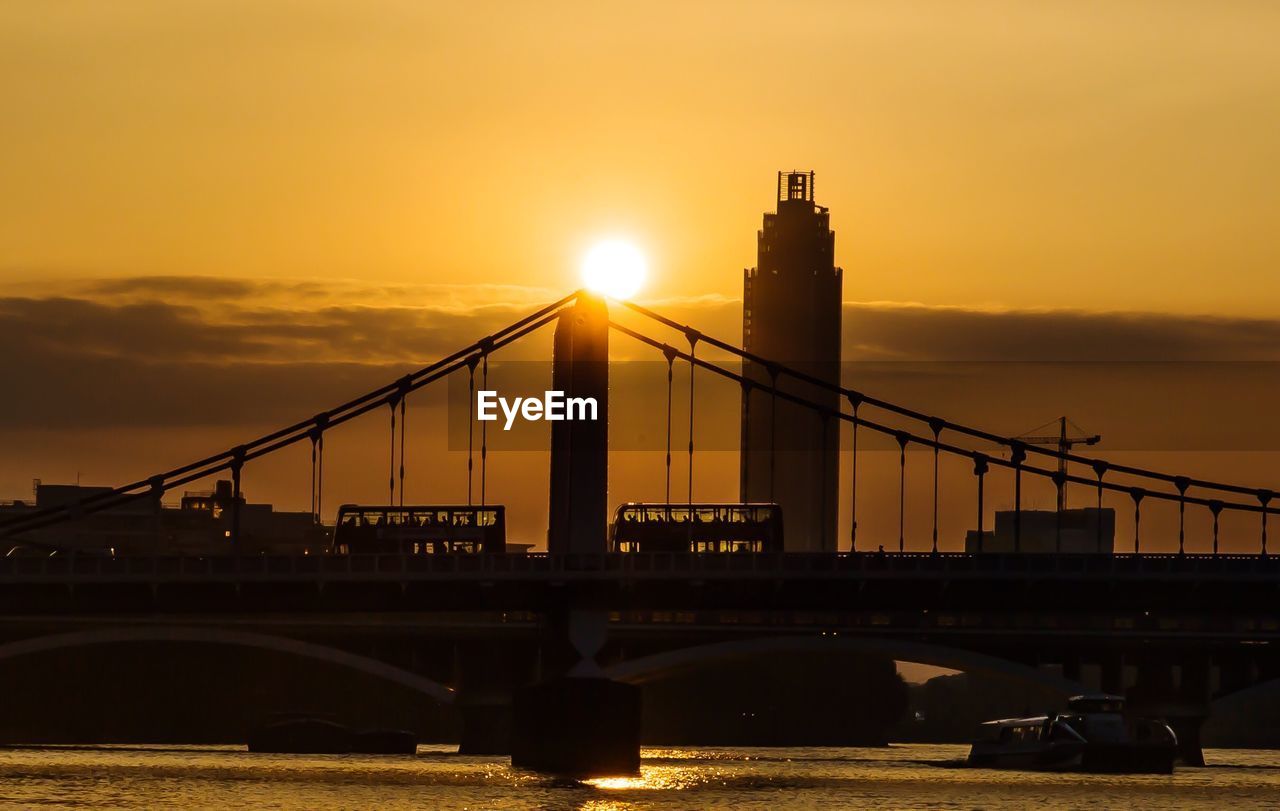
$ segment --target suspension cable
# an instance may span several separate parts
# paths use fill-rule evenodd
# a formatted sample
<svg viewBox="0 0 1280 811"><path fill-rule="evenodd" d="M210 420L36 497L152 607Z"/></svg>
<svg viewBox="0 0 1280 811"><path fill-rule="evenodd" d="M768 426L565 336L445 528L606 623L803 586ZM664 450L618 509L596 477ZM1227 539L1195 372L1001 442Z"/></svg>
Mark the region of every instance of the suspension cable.
<svg viewBox="0 0 1280 811"><path fill-rule="evenodd" d="M694 410L695 406L694 387L694 374L697 363L695 361L696 345L701 335L692 329L685 333L690 345L689 362L689 431L688 454L688 504L692 508L693 500L694 450ZM692 514L689 521L692 525Z"/></svg>
<svg viewBox="0 0 1280 811"><path fill-rule="evenodd" d="M776 503L775 489L776 481L776 459L777 455L776 440L777 382L777 371L771 363L769 370L771 385L770 424L770 438L769 499L770 503Z"/></svg>
<svg viewBox="0 0 1280 811"><path fill-rule="evenodd" d="M475 419L474 415L475 403L475 371L478 360L476 356L472 356L467 362L468 374L468 444L467 467L467 505L472 506L473 500L474 460L473 462L474 429Z"/></svg>
<svg viewBox="0 0 1280 811"><path fill-rule="evenodd" d="M0 523L0 536L7 536L55 524L75 515L90 514L146 498L155 479L160 478L166 491L232 469L238 452L240 463L267 455L306 439L311 429L322 422L325 427L335 427L370 412L384 404L387 396L399 388L401 381L396 381L340 405L315 417L278 430L231 449L150 477L89 496L75 503L42 509ZM580 294L576 292L525 317L483 340L491 350L503 347L557 320L561 310ZM481 347L482 342L476 342L409 375L409 390L416 390L432 383L461 368L466 358ZM30 541L31 545L57 549L56 545Z"/></svg>
<svg viewBox="0 0 1280 811"><path fill-rule="evenodd" d="M311 462L310 485L310 509L313 523L317 523L317 504L316 499L317 493L316 489L317 481L317 435L311 434Z"/></svg>
<svg viewBox="0 0 1280 811"><path fill-rule="evenodd" d="M1141 502L1146 494L1142 488L1131 488L1130 494L1134 504L1134 525L1135 529L1134 546L1134 555L1140 554L1140 508Z"/></svg>
<svg viewBox="0 0 1280 811"><path fill-rule="evenodd" d="M245 453L243 447L238 447L234 450L231 468L233 488L231 542L233 551L239 553L241 547L240 540L241 509L242 495L241 479Z"/></svg>
<svg viewBox="0 0 1280 811"><path fill-rule="evenodd" d="M317 468L316 491L316 506L317 522L323 525L323 507L322 503L323 495L323 476L324 454L324 435L323 430L319 430L317 444Z"/></svg>
<svg viewBox="0 0 1280 811"><path fill-rule="evenodd" d="M820 539L820 549L826 552L826 531L828 527L826 518L827 504L827 486L828 468L825 451L828 444L830 417L830 413L823 411L821 415L822 437L822 447L824 452L821 458L820 492L821 496L821 505L820 514L821 518Z"/></svg>
<svg viewBox="0 0 1280 811"><path fill-rule="evenodd" d="M481 447L480 458L481 462L480 493L480 505L485 507L487 496L487 421L483 421L481 427ZM482 367L482 383L484 390L488 390L488 353L483 354Z"/></svg>
<svg viewBox="0 0 1280 811"><path fill-rule="evenodd" d="M1014 466L1014 489L1015 499L1014 522L1014 552L1021 552L1021 493L1022 467L1026 457L1025 444L1017 442L1011 447L1010 460Z"/></svg>
<svg viewBox="0 0 1280 811"><path fill-rule="evenodd" d="M745 502L751 501L750 492L750 478L751 458L750 445L751 423L751 396L753 385L749 382L744 381L740 384L743 408L740 443L740 451L741 499Z"/></svg>
<svg viewBox="0 0 1280 811"><path fill-rule="evenodd" d="M891 413L924 423L929 422L929 415L894 403L858 393L865 403ZM987 442L1008 446L1016 439L947 421L945 427L954 432ZM781 367L782 371L798 381L846 396L852 392L840 385L790 367ZM1043 447L1029 446L1029 452L1078 464L1090 466L1095 462L1095 458ZM1110 467L1118 473L1173 483L1176 476L1159 471L1124 465L1114 464ZM624 306L666 327L685 332L689 327L633 302L623 302ZM769 360L728 343L709 336L701 336L708 344L746 360L765 365ZM1252 496L1257 492L1255 488L1227 483L1192 478L1192 485L1202 488ZM1067 476L1063 482L1080 482L1079 477Z"/></svg>
<svg viewBox="0 0 1280 811"><path fill-rule="evenodd" d="M405 458L405 436L407 419L406 416L406 405L407 397L400 397L400 454L399 477L399 506L403 508L404 502Z"/></svg>
<svg viewBox="0 0 1280 811"><path fill-rule="evenodd" d="M852 410L852 425L851 429L852 437L851 466L851 497L850 501L851 519L851 541L850 552L856 551L857 533L857 511L858 433L859 420L858 411L862 399L851 394L848 397Z"/></svg>
<svg viewBox="0 0 1280 811"><path fill-rule="evenodd" d="M935 418L929 422L934 435L933 454L933 515L932 538L932 554L938 554L939 505L939 458L940 452L937 444L940 438L940 434L943 429L942 421Z"/></svg>
<svg viewBox="0 0 1280 811"><path fill-rule="evenodd" d="M1179 555L1185 555L1185 508L1186 504L1185 497L1186 491L1190 484L1190 480L1185 477L1179 477L1175 484L1179 494L1178 506L1179 514L1179 531L1178 535L1179 545Z"/></svg>
<svg viewBox="0 0 1280 811"><path fill-rule="evenodd" d="M396 451L396 412L397 404L395 399L388 399L387 403L389 407L390 417L390 425L389 484L389 495L388 506L394 506L395 502L395 473Z"/></svg>
<svg viewBox="0 0 1280 811"><path fill-rule="evenodd" d="M905 552L905 450L909 441L909 436L900 432L896 437L900 448L900 480L899 503L899 552Z"/></svg>
<svg viewBox="0 0 1280 811"><path fill-rule="evenodd" d="M977 477L977 552L982 553L985 541L984 518L985 514L984 505L984 480L989 467L989 459L984 454L974 454L974 472Z"/></svg>
<svg viewBox="0 0 1280 811"><path fill-rule="evenodd" d="M1096 536L1097 552L1102 553L1103 536L1102 527L1103 492L1104 487L1103 482L1103 478L1109 467L1108 463L1102 460L1096 460L1092 466L1097 479L1097 503L1098 517L1096 523ZM1113 542L1113 552L1114 550L1114 540Z"/></svg>
<svg viewBox="0 0 1280 811"><path fill-rule="evenodd" d="M1268 506L1274 495L1271 491L1259 490L1257 494L1258 499L1262 508L1261 525L1261 553L1264 557L1268 554L1267 550L1268 518Z"/></svg>
<svg viewBox="0 0 1280 811"><path fill-rule="evenodd" d="M1051 479L1056 486L1058 502L1059 505L1065 505L1064 497L1065 491L1066 475L1060 467L1051 474ZM1057 508L1054 513L1055 543L1055 552L1060 553L1062 541L1062 524L1063 508Z"/></svg>
<svg viewBox="0 0 1280 811"><path fill-rule="evenodd" d="M667 519L670 520L671 498L672 433L673 378L675 351L672 347L664 346L663 351L667 364L667 393L666 416L666 444L665 467L665 497L664 501Z"/></svg>
<svg viewBox="0 0 1280 811"><path fill-rule="evenodd" d="M1215 501L1210 504L1210 508L1213 518L1213 548L1212 555L1217 556L1219 552L1219 518L1222 508L1222 502Z"/></svg>
<svg viewBox="0 0 1280 811"><path fill-rule="evenodd" d="M858 417L856 423L885 436L895 436L900 433L905 434L911 443L932 447L935 443L931 438ZM688 353L678 352L678 357L727 379L741 383L743 376L699 358L692 358ZM1119 483L1095 482L1071 473L1063 478L1071 483L1098 485L1103 489L1127 493L1131 488ZM616 322L609 321L610 327L654 348L661 348L661 343ZM780 388L777 397L819 412L824 406ZM942 452L962 456L972 456L975 451L940 440L937 444ZM1262 506L1235 502L1224 502L1224 508L1245 512L1261 513ZM1055 471L1032 466L1023 466L1025 472L1052 480ZM1146 495L1161 500L1176 501L1177 495L1158 491L1146 491ZM1010 461L996 457L988 457L989 463L1010 469L1014 467ZM1100 464L1103 470L1119 469L1104 460L1090 460L1096 473ZM1187 503L1208 506L1209 500L1197 497L1188 497ZM841 412L838 418L850 422L855 418ZM955 430L949 422L946 427L950 430Z"/></svg>

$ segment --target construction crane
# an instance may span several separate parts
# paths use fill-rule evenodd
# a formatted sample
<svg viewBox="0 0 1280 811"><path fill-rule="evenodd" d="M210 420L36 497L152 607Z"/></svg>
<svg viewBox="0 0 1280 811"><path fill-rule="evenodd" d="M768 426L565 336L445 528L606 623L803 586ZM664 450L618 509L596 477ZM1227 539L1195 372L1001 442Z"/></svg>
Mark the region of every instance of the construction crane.
<svg viewBox="0 0 1280 811"><path fill-rule="evenodd" d="M1063 512L1065 505L1065 485L1067 469L1067 456L1076 445L1092 446L1099 443L1102 439L1101 435L1088 435L1065 416L1063 416L1014 439L1024 443L1037 445L1056 446L1058 451L1057 502L1057 512ZM1058 431L1057 435L1040 433L1057 423ZM1068 427L1074 431L1075 435L1068 435Z"/></svg>

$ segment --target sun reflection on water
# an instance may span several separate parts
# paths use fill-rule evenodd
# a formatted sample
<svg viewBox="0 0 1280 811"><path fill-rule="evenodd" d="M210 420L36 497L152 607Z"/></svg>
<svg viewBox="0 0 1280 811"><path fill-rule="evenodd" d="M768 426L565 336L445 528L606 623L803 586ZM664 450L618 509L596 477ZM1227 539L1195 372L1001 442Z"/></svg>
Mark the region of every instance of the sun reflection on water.
<svg viewBox="0 0 1280 811"><path fill-rule="evenodd" d="M604 777L583 780L582 785L605 792L650 792L663 793L697 788L722 779L723 775L719 768L708 768L705 760L701 762L688 761L643 766L640 775Z"/></svg>
<svg viewBox="0 0 1280 811"><path fill-rule="evenodd" d="M584 784L600 789L611 790L639 789L653 787L648 785L643 775L636 777L611 777L595 778L584 780Z"/></svg>

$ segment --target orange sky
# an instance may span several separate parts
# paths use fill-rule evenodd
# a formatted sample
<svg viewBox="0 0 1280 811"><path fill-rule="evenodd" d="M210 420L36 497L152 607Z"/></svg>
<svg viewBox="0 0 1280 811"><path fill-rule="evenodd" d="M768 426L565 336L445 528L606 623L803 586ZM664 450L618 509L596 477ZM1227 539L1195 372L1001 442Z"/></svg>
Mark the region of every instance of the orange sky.
<svg viewBox="0 0 1280 811"><path fill-rule="evenodd" d="M1280 7L1268 2L688 3L601 3L259 2L122 2L9 3L0 8L0 178L0 274L13 279L163 274L573 286L577 254L600 232L634 234L654 259L651 295L739 294L738 269L754 262L752 231L771 198L773 172L791 166L817 169L819 200L832 208L848 299L955 305L1176 311L1273 316L1280 307L1276 280L1280 121Z"/></svg>
<svg viewBox="0 0 1280 811"><path fill-rule="evenodd" d="M458 347L577 285L577 258L598 235L629 234L649 252L653 275L644 297L734 340L742 268L755 262L755 234L779 169L816 169L818 202L831 207L838 262L845 268L847 358L950 359L961 333L970 359L1077 347L1084 359L1279 360L1280 54L1280 6L1270 2L639 3L236 2L77 2L0 4L0 349L0 378L28 384L0 403L0 499L25 496L31 477L113 484L200 456L337 402ZM1136 461L1277 487L1273 455L1162 454ZM353 454L335 474L355 501L382 496L381 425L337 443ZM245 473L251 496L298 508L308 503L299 458ZM648 499L660 494L661 468L651 461L619 469L614 486ZM416 486L456 499L461 487L445 466L410 458ZM211 390L184 418L155 404L163 383ZM704 498L732 498L736 456L707 465ZM1009 434L1058 416L1053 404L980 426ZM500 498L527 495L526 460L495 469ZM1111 438L1122 430L1105 412L1076 417ZM512 524L536 536L545 503ZM948 518L955 538L971 520L959 501ZM274 399L261 409L237 393L270 390ZM110 398L88 384L98 379L120 384ZM893 500L893 466L876 486Z"/></svg>

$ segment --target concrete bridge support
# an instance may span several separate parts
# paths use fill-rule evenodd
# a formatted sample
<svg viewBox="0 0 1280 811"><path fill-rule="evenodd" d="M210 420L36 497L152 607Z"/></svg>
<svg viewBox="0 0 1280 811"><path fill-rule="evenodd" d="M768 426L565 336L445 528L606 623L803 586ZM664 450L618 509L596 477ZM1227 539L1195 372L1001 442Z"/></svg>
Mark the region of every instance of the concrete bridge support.
<svg viewBox="0 0 1280 811"><path fill-rule="evenodd" d="M1119 696L1124 694L1124 660L1119 654L1112 654L1102 658L1100 662L1100 690L1105 693Z"/></svg>
<svg viewBox="0 0 1280 811"><path fill-rule="evenodd" d="M518 689L534 680L534 663L529 651L514 646L475 642L462 644L455 648L455 683L457 691L455 702L462 720L462 731L458 753L469 755L510 755L512 751L512 718L513 696Z"/></svg>
<svg viewBox="0 0 1280 811"><path fill-rule="evenodd" d="M1188 711L1170 718L1170 725L1178 736L1183 764L1190 766L1204 766L1204 761L1201 738L1201 730L1209 715L1211 694L1210 686L1211 664L1207 657L1196 657L1182 663L1179 689L1180 705Z"/></svg>
<svg viewBox="0 0 1280 811"><path fill-rule="evenodd" d="M515 693L512 762L515 766L577 777L638 774L640 766L641 688L609 679L595 660L608 635L608 614L602 611L571 611L554 618L549 629L554 638L544 652L544 665L550 665L550 677ZM565 664L571 660L575 663L566 669Z"/></svg>
<svg viewBox="0 0 1280 811"><path fill-rule="evenodd" d="M512 750L513 766L575 776L634 774L639 772L640 688L609 680L594 660L608 637L607 613L566 606L547 615L542 665L546 680L518 691L515 696ZM564 391L566 398L591 397L597 402L597 420L552 423L548 550L553 553L600 553L608 551L607 481L608 439L608 308L602 300L583 294L573 308L562 315L554 337L553 388Z"/></svg>
<svg viewBox="0 0 1280 811"><path fill-rule="evenodd" d="M1201 729L1209 714L1209 660L1203 657L1189 658L1176 663L1169 658L1146 658L1137 665L1137 682L1129 689L1128 701L1130 712L1137 716L1163 718L1177 735L1179 758L1183 765L1197 767L1205 765L1201 741ZM1175 685L1175 665L1182 673Z"/></svg>

